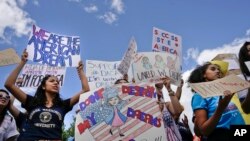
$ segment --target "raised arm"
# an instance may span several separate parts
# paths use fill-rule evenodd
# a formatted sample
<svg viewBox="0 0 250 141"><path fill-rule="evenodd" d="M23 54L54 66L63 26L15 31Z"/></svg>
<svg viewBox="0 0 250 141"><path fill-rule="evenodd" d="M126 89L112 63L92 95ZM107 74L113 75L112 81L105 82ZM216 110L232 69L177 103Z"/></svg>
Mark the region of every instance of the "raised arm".
<svg viewBox="0 0 250 141"><path fill-rule="evenodd" d="M182 92L182 88L184 83L184 81L185 80L181 79L181 83L180 86L178 86L175 94L178 99L179 100L180 100Z"/></svg>
<svg viewBox="0 0 250 141"><path fill-rule="evenodd" d="M22 103L25 103L27 96L19 87L15 85L16 80L20 72L26 63L27 61L28 54L25 49L21 57L21 61L17 66L10 74L6 80L5 83L6 90L7 88L14 96L15 97Z"/></svg>
<svg viewBox="0 0 250 141"><path fill-rule="evenodd" d="M19 114L20 114L20 111L14 106L14 102L15 98L11 95L10 101L9 110L12 116L16 119L17 119Z"/></svg>
<svg viewBox="0 0 250 141"><path fill-rule="evenodd" d="M78 75L81 81L82 90L78 93L73 96L70 101L70 105L73 106L78 102L81 94L86 92L90 91L90 89L88 83L87 78L83 70L83 65L82 61L80 61L78 66L77 69Z"/></svg>
<svg viewBox="0 0 250 141"><path fill-rule="evenodd" d="M177 95L175 95L173 90L171 88L170 83L170 79L168 78L166 78L163 82L165 86L166 87L170 97L171 102L168 102L166 106L167 106L168 109L172 115L172 116L176 115L180 115L182 113L183 109L179 101L178 97L175 96Z"/></svg>
<svg viewBox="0 0 250 141"><path fill-rule="evenodd" d="M219 102L218 106L216 110L213 115L209 118L207 116L207 111L203 109L201 109L195 110L195 125L194 123L195 128L199 129L201 133L202 134L206 136L210 135L214 130L216 127L221 117L223 112L228 105L233 95L230 91L225 91L224 94L224 98L220 99Z"/></svg>

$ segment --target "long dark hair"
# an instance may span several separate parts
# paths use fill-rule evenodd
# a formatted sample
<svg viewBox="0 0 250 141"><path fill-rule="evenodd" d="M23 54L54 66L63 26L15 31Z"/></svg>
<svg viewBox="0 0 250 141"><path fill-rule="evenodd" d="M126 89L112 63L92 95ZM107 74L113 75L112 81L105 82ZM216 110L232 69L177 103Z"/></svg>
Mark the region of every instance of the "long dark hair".
<svg viewBox="0 0 250 141"><path fill-rule="evenodd" d="M7 111L10 105L10 101L9 99L7 106L5 107L4 108L2 112L0 114L0 127L2 123L6 114L7 114ZM3 92L7 94L8 96L9 94L6 90L2 89L0 89L0 92Z"/></svg>
<svg viewBox="0 0 250 141"><path fill-rule="evenodd" d="M51 75L47 75L42 79L41 83L37 89L35 93L33 101L31 102L32 106L43 105L45 105L47 100L45 93L45 90L42 88L45 87L46 81L51 77L53 76ZM63 106L62 103L62 99L60 98L60 94L58 93L53 100L53 105L56 105Z"/></svg>
<svg viewBox="0 0 250 141"><path fill-rule="evenodd" d="M250 73L246 65L245 64L246 61L250 61L250 56L248 55L248 51L247 46L250 45L250 42L245 42L242 47L241 46L238 56L239 54L239 60L240 68L243 74L247 76L250 76Z"/></svg>
<svg viewBox="0 0 250 141"><path fill-rule="evenodd" d="M211 63L209 62L207 62L202 65L195 68L191 73L188 79L188 82L191 83L196 83L205 82L206 80L204 76L205 73ZM193 88L192 91L194 92Z"/></svg>

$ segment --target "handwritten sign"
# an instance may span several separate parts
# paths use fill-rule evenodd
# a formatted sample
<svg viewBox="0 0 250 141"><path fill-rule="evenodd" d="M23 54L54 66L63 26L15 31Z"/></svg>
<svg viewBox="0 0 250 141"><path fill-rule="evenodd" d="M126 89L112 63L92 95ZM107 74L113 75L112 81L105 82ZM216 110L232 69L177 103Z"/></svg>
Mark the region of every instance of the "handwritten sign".
<svg viewBox="0 0 250 141"><path fill-rule="evenodd" d="M11 65L11 64L15 64L20 62L20 59L15 50L11 48L10 48L0 51L0 66Z"/></svg>
<svg viewBox="0 0 250 141"><path fill-rule="evenodd" d="M139 59L132 64L133 70L133 75L136 82L157 82L162 78L167 76L171 78L173 84L178 85L180 84L181 77L180 70L180 65L178 61L177 62L177 58L175 55L163 53L161 52L142 52L137 54L142 57L139 58Z"/></svg>
<svg viewBox="0 0 250 141"><path fill-rule="evenodd" d="M250 87L250 83L233 74L230 75L220 79L215 80L210 82L194 83L189 83L190 87L197 92L204 98L215 96L218 96L223 95L224 91L227 90L231 91L233 93L238 92L242 90L246 89Z"/></svg>
<svg viewBox="0 0 250 141"><path fill-rule="evenodd" d="M33 26L33 31L29 39L27 47L27 51L29 54L28 59L34 61L32 62L37 62L43 64L51 66L58 66L75 67L77 66L79 61L80 61L80 38L77 36L65 36L49 32L34 25Z"/></svg>
<svg viewBox="0 0 250 141"><path fill-rule="evenodd" d="M47 75L52 75L57 77L59 81L60 86L62 86L63 85L66 71L66 68L64 67L54 67L46 65L40 65L26 64L23 69L21 74L19 78L20 84L19 86L22 87L38 87L41 83L42 79Z"/></svg>
<svg viewBox="0 0 250 141"><path fill-rule="evenodd" d="M166 136L159 106L156 101L157 101L156 94L154 91L154 87L150 85L118 85L120 86L115 86L103 88L88 92L80 96L79 104L80 112L76 115L75 134L75 140L102 141L110 141L127 140L125 141L141 140L145 139L150 140L159 140L166 141ZM114 99L117 102L113 102ZM114 116L118 116L115 119Z"/></svg>
<svg viewBox="0 0 250 141"><path fill-rule="evenodd" d="M137 46L136 42L134 38L133 37L130 41L128 49L123 57L122 61L121 62L118 67L118 71L122 74L125 75L123 74L127 74L130 67L131 61L132 61L134 57L137 52Z"/></svg>
<svg viewBox="0 0 250 141"><path fill-rule="evenodd" d="M233 74L238 75L242 73L240 69L240 67L237 56L236 54L224 53L222 54L218 54L211 60L220 60L225 61L229 63L228 70L229 70L228 74Z"/></svg>
<svg viewBox="0 0 250 141"><path fill-rule="evenodd" d="M107 61L87 60L86 61L86 75L91 89L100 88L98 87L113 85L116 80L121 78L122 76L118 70L117 69L117 68L120 63L120 61L115 61L111 62Z"/></svg>
<svg viewBox="0 0 250 141"><path fill-rule="evenodd" d="M181 36L177 35L167 31L154 27L153 28L153 37L152 46L152 50L156 52L166 52L168 54L176 55L178 59L179 64L182 65L182 40Z"/></svg>

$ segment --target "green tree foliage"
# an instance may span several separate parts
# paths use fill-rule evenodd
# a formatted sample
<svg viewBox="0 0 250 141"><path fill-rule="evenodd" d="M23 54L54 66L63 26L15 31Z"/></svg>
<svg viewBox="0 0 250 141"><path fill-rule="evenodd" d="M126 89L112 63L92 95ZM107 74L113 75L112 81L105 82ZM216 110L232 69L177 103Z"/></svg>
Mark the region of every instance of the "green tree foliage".
<svg viewBox="0 0 250 141"><path fill-rule="evenodd" d="M69 137L74 137L75 127L75 121L76 119L73 115L72 119L73 117L73 122L71 123L69 128L67 130L65 126L66 125L63 125L62 130L63 131L62 136L63 141L67 141Z"/></svg>

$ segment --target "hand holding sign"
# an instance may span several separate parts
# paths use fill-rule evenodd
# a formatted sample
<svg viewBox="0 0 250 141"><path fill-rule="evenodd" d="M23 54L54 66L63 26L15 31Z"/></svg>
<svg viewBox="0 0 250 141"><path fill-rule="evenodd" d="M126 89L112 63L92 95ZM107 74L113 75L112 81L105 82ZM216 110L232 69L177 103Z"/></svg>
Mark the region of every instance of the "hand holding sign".
<svg viewBox="0 0 250 141"><path fill-rule="evenodd" d="M230 92L229 90L225 90L223 94L224 94L224 95L223 99L221 95L218 106L218 109L222 109L220 110L224 111L226 107L227 107L230 102L232 98L235 93Z"/></svg>
<svg viewBox="0 0 250 141"><path fill-rule="evenodd" d="M83 73L83 68L84 66L82 62L83 61L79 61L77 69L77 71L80 79L82 75Z"/></svg>
<svg viewBox="0 0 250 141"><path fill-rule="evenodd" d="M27 62L28 58L28 53L25 48L21 57L21 59L23 62Z"/></svg>

